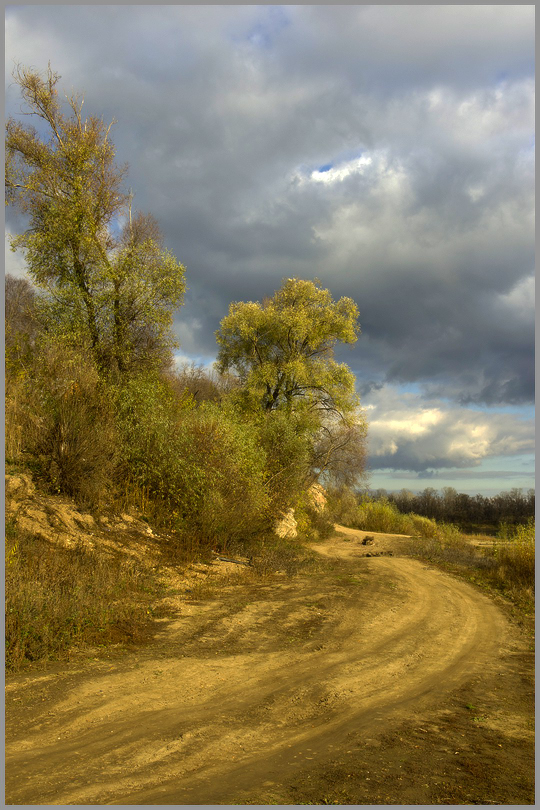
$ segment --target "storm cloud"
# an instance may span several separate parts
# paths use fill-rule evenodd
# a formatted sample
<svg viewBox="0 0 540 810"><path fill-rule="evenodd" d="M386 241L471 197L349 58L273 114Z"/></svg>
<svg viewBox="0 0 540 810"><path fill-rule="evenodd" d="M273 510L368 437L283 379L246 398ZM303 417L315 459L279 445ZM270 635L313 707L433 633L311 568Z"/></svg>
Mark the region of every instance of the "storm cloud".
<svg viewBox="0 0 540 810"><path fill-rule="evenodd" d="M48 60L62 76L62 88L85 91L85 111L118 121L113 130L119 161L129 161L136 206L157 216L168 246L187 267L189 293L175 320L183 356L210 359L216 355L214 333L232 300L258 300L277 289L284 277L319 278L336 296L349 295L359 304L362 334L355 348L340 353L357 375L360 390L392 392L411 384L418 386L417 418L424 419L425 403L438 402L444 417L422 442L401 440L396 451L383 453L385 428L372 424L373 462L407 470L435 469L476 464L475 450L457 452L459 441L474 449L475 407L521 407L533 402L533 312L534 6L33 6L8 8L6 22L7 112L16 116L21 108L9 75L15 60L45 70ZM519 413L499 423L492 412L489 452L507 452L496 437L507 429L519 454L522 438ZM8 228L18 225L8 210Z"/></svg>

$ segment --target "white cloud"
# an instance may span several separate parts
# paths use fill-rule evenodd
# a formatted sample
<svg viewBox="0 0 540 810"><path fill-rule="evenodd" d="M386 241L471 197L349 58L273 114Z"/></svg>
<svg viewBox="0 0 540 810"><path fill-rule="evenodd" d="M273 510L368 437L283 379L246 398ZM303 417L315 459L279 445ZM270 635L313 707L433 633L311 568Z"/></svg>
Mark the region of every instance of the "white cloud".
<svg viewBox="0 0 540 810"><path fill-rule="evenodd" d="M427 401L419 395L410 393L400 393L395 387L385 386L367 395L365 407L369 409L368 423L369 427L368 437L371 466L375 468L385 468L420 471L441 468L464 468L478 466L485 458L516 455L534 452L534 428L532 420L524 420L511 413L485 411L463 408L453 408L440 401Z"/></svg>
<svg viewBox="0 0 540 810"><path fill-rule="evenodd" d="M364 156L347 162L341 163L325 171L316 170L312 171L308 178L314 182L328 183L334 183L337 181L342 181L347 177L353 174L357 174L362 172L364 168L372 163L372 158L368 156Z"/></svg>

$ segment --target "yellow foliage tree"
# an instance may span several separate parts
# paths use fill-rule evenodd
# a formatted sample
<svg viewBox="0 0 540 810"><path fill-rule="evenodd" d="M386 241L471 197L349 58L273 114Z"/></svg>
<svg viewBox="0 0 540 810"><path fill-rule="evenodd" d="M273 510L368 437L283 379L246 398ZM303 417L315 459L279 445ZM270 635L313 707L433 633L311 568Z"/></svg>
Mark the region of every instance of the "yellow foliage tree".
<svg viewBox="0 0 540 810"><path fill-rule="evenodd" d="M115 166L115 150L110 138L110 125L95 117L82 118L83 99L75 94L66 99L70 114L64 114L56 86L60 78L50 67L44 76L20 66L13 74L29 113L39 122L40 130L12 118L6 123L6 202L16 206L29 219L29 228L12 239L12 249L23 249L31 280L44 292L42 313L51 329L89 347L100 367L124 372L134 367L164 363L175 342L171 336L172 313L182 302L185 289L185 269L164 246L157 225L151 216L131 215L131 197L121 189L126 169Z"/></svg>

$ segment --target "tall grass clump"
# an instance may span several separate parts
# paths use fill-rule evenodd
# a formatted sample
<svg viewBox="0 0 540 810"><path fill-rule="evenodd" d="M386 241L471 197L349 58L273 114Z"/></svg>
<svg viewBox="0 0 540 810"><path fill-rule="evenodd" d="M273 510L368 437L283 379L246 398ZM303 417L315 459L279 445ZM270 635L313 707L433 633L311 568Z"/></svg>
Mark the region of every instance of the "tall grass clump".
<svg viewBox="0 0 540 810"><path fill-rule="evenodd" d="M410 518L414 528L413 536L409 544L409 553L432 562L444 562L459 565L475 567L490 567L482 554L469 543L467 539L455 525L441 522L411 514Z"/></svg>
<svg viewBox="0 0 540 810"><path fill-rule="evenodd" d="M109 643L143 640L150 632L152 605L160 588L151 572L133 563L98 554L84 547L61 548L27 532L20 531L14 523L7 523L6 530L5 638L7 670L16 670L28 663L54 659L80 642L101 645Z"/></svg>
<svg viewBox="0 0 540 810"><path fill-rule="evenodd" d="M535 578L535 520L531 518L525 525L519 525L511 527L505 526L501 527L499 534L493 545L492 553L496 564L491 574L493 582L499 589L532 605L534 596Z"/></svg>
<svg viewBox="0 0 540 810"><path fill-rule="evenodd" d="M414 532L414 528L409 516L402 515L395 506L385 499L374 500L368 497L363 497L360 502L353 516L352 527L360 530L386 533L405 534L410 534Z"/></svg>

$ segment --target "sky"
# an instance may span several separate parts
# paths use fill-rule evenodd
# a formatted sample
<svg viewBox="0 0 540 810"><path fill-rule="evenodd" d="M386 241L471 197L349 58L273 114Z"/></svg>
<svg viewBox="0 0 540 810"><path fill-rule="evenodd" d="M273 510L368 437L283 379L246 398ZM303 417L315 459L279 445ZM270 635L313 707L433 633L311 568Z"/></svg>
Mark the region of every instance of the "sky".
<svg viewBox="0 0 540 810"><path fill-rule="evenodd" d="M184 306L175 314L175 331L181 344L177 360L211 365L217 354L214 334L232 301L259 300L280 288L283 278L318 278L334 297L351 296L359 307L362 333L354 347L342 347L336 356L353 369L369 425L369 486L391 490L453 487L462 492L487 494L534 486L533 426L534 364L534 5L285 5L196 5L7 6L6 13L6 115L20 115L21 105L11 75L15 63L60 73L62 91L84 91L86 113L117 121L112 131L119 163L129 162L128 186L134 191L134 207L157 217L167 246L186 267L188 289ZM23 256L7 252L6 271L21 275L25 272ZM15 233L22 224L8 208L5 230Z"/></svg>

